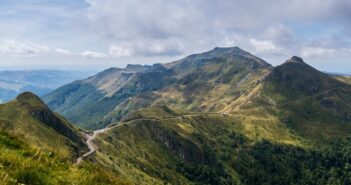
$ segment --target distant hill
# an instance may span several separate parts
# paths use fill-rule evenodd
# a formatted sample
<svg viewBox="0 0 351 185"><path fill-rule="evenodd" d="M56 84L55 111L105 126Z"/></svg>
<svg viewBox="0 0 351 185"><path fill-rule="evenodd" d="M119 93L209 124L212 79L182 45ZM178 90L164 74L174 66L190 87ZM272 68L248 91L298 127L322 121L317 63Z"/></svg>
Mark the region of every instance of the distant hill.
<svg viewBox="0 0 351 185"><path fill-rule="evenodd" d="M26 71L0 71L0 102L6 102L15 98L19 94L23 92L30 91L41 96L46 94L60 86L71 82L78 79L84 78L91 74L90 72L72 71L47 70L46 70L30 70Z"/></svg>

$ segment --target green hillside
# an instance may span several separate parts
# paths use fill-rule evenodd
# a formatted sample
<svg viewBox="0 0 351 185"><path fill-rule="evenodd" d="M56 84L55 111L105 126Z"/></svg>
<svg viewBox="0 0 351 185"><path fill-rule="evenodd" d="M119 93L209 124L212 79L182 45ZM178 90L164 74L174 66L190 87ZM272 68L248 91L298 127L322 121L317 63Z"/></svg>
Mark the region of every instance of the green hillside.
<svg viewBox="0 0 351 185"><path fill-rule="evenodd" d="M93 164L85 163L80 166L75 165L70 159L55 152L56 150L51 151L49 150L42 150L32 147L24 141L17 139L17 136L12 136L5 132L1 131L0 134L0 184L5 185L25 184L36 185L48 185L71 184L79 184L86 185L99 184L103 185L120 184L124 184L122 180L117 177Z"/></svg>
<svg viewBox="0 0 351 185"><path fill-rule="evenodd" d="M62 117L50 111L48 107L35 95L31 93L22 93L14 100L8 103L0 105L0 113L1 117L0 126L1 130L6 132L25 141L34 147L46 150L54 150L61 155L67 156L77 156L86 149L82 137L76 128L75 128Z"/></svg>
<svg viewBox="0 0 351 185"><path fill-rule="evenodd" d="M43 100L54 110L62 114L72 122L83 128L92 129L103 128L109 123L102 122L104 116L111 112L115 107L126 99L137 94L144 92L157 90L173 82L174 80L169 74L170 72L161 65L156 64L152 66L148 66L130 65L123 69L114 68L108 69L96 75L84 80L74 82L64 86L43 97Z"/></svg>
<svg viewBox="0 0 351 185"><path fill-rule="evenodd" d="M265 80L261 95L261 100L263 101L268 99L272 109L276 111L275 113L280 120L303 135L305 137L318 140L332 139L349 136L351 132L351 98L349 94L351 91L351 86L337 80L331 76L320 72L303 62L301 58L294 57L283 64L275 68L269 76Z"/></svg>
<svg viewBox="0 0 351 185"><path fill-rule="evenodd" d="M78 130L62 117L50 111L46 105L35 95L31 93L24 93L19 95L16 99L8 103L0 105L0 184L9 185L19 184L42 185L71 184L104 184L108 185L113 184L122 184L123 181L109 172L97 166L87 162L79 166L75 164L76 159L88 150Z"/></svg>
<svg viewBox="0 0 351 185"><path fill-rule="evenodd" d="M96 143L101 147L96 157L98 162L110 170L136 184L267 184L347 184L351 182L350 175L350 139L335 140L324 149L313 146L312 142L299 136L282 123L276 123L272 120L257 119L254 125L250 124L242 115L230 115L203 113L187 113L170 112L166 107L156 108L135 111L130 117L108 132L101 135ZM248 125L254 127L252 130L247 130ZM142 114L148 117L141 118Z"/></svg>
<svg viewBox="0 0 351 185"><path fill-rule="evenodd" d="M206 109L195 104L219 105L231 91L219 91L218 100L212 102L205 98L212 97L209 90L201 91L196 93L195 100L190 103L178 101L166 88L154 93L159 95L163 94L169 102L165 102L158 96L147 94L142 94L129 99L128 106L133 102L135 106L140 106L139 102L150 102L149 96L156 98L148 105L152 107L129 112L120 123L107 133L102 134L97 141L100 149L97 155L98 162L109 169L137 184L162 184L166 183L177 184L350 184L350 146L351 126L349 118L351 101L349 96L351 86L317 70L303 62L302 58L294 57L283 64L274 68L263 68L264 74L256 71L257 79L244 83L247 90L241 86L232 89L245 91L224 106L220 106L216 109ZM209 80L204 76L190 80L188 84L183 84L184 89L178 89L181 97L189 98L189 94L185 94L183 90L200 80ZM236 83L234 74L232 85ZM220 87L221 83L213 83ZM202 71L200 66L197 74ZM163 105L170 105L170 109Z"/></svg>

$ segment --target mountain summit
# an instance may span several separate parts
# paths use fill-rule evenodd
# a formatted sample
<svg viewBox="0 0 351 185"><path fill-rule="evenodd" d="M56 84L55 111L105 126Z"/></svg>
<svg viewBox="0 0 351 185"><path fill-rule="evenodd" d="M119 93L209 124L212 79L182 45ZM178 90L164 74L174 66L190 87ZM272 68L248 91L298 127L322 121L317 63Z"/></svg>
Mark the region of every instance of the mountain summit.
<svg viewBox="0 0 351 185"><path fill-rule="evenodd" d="M289 63L287 62L298 63L305 64L302 58L301 58L297 56L293 56L293 57L285 62Z"/></svg>

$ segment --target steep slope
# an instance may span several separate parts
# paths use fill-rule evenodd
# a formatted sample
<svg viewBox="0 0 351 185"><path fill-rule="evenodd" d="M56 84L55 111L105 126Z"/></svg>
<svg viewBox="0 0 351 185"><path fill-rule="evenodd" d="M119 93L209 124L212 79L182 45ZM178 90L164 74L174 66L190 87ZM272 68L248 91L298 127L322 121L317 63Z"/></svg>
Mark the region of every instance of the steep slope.
<svg viewBox="0 0 351 185"><path fill-rule="evenodd" d="M141 108L146 108L155 105L166 105L174 109L180 109L189 111L224 112L228 112L241 102L243 97L249 95L261 80L268 74L271 69L271 65L247 52L244 51L237 47L231 48L219 48L200 54L192 55L182 60L164 65L173 71L177 81L159 90L140 94L129 98L115 107L114 111L110 112L104 119L104 122L111 123L119 120L125 114L129 111Z"/></svg>
<svg viewBox="0 0 351 185"><path fill-rule="evenodd" d="M350 98L351 86L313 68L304 62L301 58L294 57L283 64L272 69L266 69L266 73L248 89L248 93L244 93L225 108L209 110L200 108L194 105L196 112L192 112L189 104L181 103L171 104L178 99L168 95L170 102L164 103L176 108L186 107L182 109L172 109L165 106L158 106L155 100L145 108L132 111L117 125L106 133L101 134L96 142L100 148L96 157L98 162L111 170L137 184L162 184L166 183L179 184L334 184L351 184L349 165L350 161L350 150L351 126L349 117L351 109L351 103ZM143 100L142 95L130 98L137 105ZM204 98L211 95L208 89L204 94L196 93ZM206 79L206 75L190 81L190 84L198 80ZM154 93L163 94L168 87ZM223 99L225 93L220 93ZM221 104L221 98L216 103ZM232 75L234 81L236 75ZM136 97L141 101L136 101Z"/></svg>
<svg viewBox="0 0 351 185"><path fill-rule="evenodd" d="M281 123L277 123L273 120L258 119L254 125L242 119L243 115L233 115L213 113L181 113L165 107L154 107L135 111L130 114L128 118L106 133L101 134L96 142L99 148L96 158L98 162L110 170L136 184L273 184L327 184L331 182L338 184L346 184L351 182L349 178L350 174L348 163L351 159L349 153L351 139L335 140L327 145L331 148L324 149L316 147L307 139L301 138ZM255 129L247 130L248 126Z"/></svg>
<svg viewBox="0 0 351 185"><path fill-rule="evenodd" d="M8 103L0 105L0 113L1 117L0 122L0 127L2 131L5 131L16 137L20 137L35 147L50 150L56 150L62 155L75 157L80 153L87 148L86 147L80 134L73 126L62 117L50 111L50 110L36 95L26 92L21 94L14 100Z"/></svg>
<svg viewBox="0 0 351 185"><path fill-rule="evenodd" d="M261 94L262 100L268 102L275 111L280 120L306 137L321 140L338 137L342 137L349 136L351 132L351 98L349 95L351 91L351 86L347 84L337 80L331 76L318 71L305 63L301 58L294 57L281 65L276 67L265 80ZM254 104L253 106L259 106L259 104Z"/></svg>
<svg viewBox="0 0 351 185"><path fill-rule="evenodd" d="M74 164L76 158L87 150L82 137L76 128L75 128L62 117L53 112L34 94L28 92L20 94L15 100L8 103L0 105L0 184L8 185L17 184L54 185L63 184L82 184L87 185L92 184L122 184L122 181L118 177L114 176L109 172L100 168L100 167L87 162L79 166Z"/></svg>
<svg viewBox="0 0 351 185"><path fill-rule="evenodd" d="M62 87L47 95L43 99L52 109L60 113L76 124L84 128L91 129L102 128L106 125L100 122L104 116L114 109L116 105L128 98L139 93L156 90L173 82L175 80L168 74L173 73L160 65L156 64L152 66L129 65L124 69L112 68L104 71L96 75L81 81L77 81Z"/></svg>

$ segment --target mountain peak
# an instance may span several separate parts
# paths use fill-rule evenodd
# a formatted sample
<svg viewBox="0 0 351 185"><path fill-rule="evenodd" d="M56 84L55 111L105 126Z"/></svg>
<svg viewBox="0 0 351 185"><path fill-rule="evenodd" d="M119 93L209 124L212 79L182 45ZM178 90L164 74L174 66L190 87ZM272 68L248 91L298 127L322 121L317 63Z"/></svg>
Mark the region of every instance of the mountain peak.
<svg viewBox="0 0 351 185"><path fill-rule="evenodd" d="M137 64L128 64L125 69L126 70L134 71L136 72L140 72L144 71L148 69L148 67L143 65Z"/></svg>
<svg viewBox="0 0 351 185"><path fill-rule="evenodd" d="M187 57L181 60L176 61L171 63L165 64L168 68L183 64L191 61L195 61L202 62L205 60L210 60L216 58L226 58L237 59L242 60L242 59L256 62L258 65L266 67L271 67L271 65L262 59L253 55L250 53L236 46L232 47L216 47L213 49L209 51L197 54L194 54Z"/></svg>
<svg viewBox="0 0 351 185"><path fill-rule="evenodd" d="M41 100L38 96L31 92L22 92L24 93L19 94L16 98L17 101L21 102L25 102L29 100L41 101Z"/></svg>
<svg viewBox="0 0 351 185"><path fill-rule="evenodd" d="M218 50L227 51L231 51L235 50L240 51L245 51L243 50L237 46L233 46L235 47L216 47L212 50Z"/></svg>
<svg viewBox="0 0 351 185"><path fill-rule="evenodd" d="M220 54L226 54L243 55L250 55L250 53L242 49L237 46L233 47L215 47L213 50L209 51L215 53Z"/></svg>
<svg viewBox="0 0 351 185"><path fill-rule="evenodd" d="M36 95L31 92L24 92L22 93L16 97L16 101L23 105L26 105L32 107L39 107L43 108L48 109L48 108L44 102Z"/></svg>
<svg viewBox="0 0 351 185"><path fill-rule="evenodd" d="M295 63L306 64L301 57L295 56L293 56L293 57L286 61L286 63Z"/></svg>

